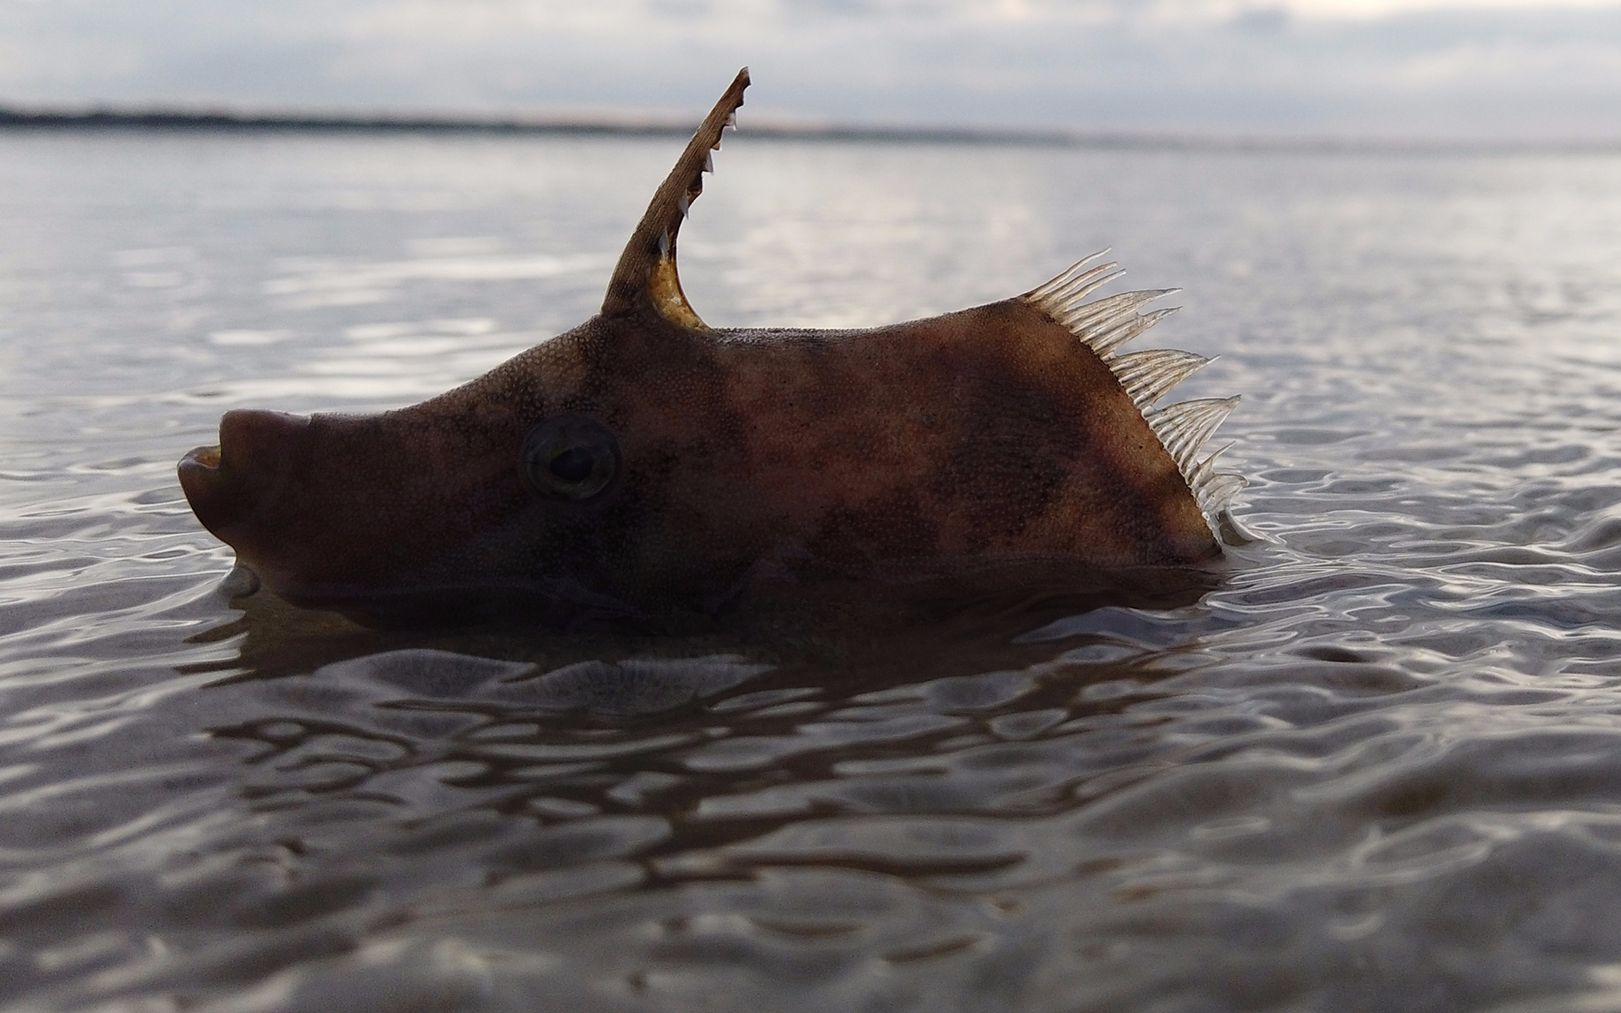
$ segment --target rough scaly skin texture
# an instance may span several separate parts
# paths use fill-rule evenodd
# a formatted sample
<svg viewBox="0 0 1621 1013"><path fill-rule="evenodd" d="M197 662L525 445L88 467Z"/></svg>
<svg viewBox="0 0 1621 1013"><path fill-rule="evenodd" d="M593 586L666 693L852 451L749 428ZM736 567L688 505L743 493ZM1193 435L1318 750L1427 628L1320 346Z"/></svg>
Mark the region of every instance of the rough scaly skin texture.
<svg viewBox="0 0 1621 1013"><path fill-rule="evenodd" d="M675 270L675 236L724 125L741 101L745 70L709 116L644 215L610 283L602 314L435 399L372 417L231 412L221 423L221 448L200 448L181 462L181 482L200 519L273 589L295 601L367 612L382 601L481 597L549 602L560 609L642 613L673 607L706 608L726 599L761 560L797 560L850 576L1022 558L1066 559L1090 570L1203 561L1221 554L1189 478L1116 373L1114 354L1059 317L1061 301L1028 295L926 320L855 331L710 329L685 302ZM618 469L602 492L578 501L543 494L524 474L525 439L537 427L564 416L593 419L617 439Z"/></svg>

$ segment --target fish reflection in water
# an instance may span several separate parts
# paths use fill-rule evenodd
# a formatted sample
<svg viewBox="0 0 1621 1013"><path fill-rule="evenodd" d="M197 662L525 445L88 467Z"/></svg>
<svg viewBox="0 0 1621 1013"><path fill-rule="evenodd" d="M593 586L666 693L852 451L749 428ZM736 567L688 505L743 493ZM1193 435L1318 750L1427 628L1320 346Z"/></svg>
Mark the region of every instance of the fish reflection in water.
<svg viewBox="0 0 1621 1013"><path fill-rule="evenodd" d="M755 657L747 677L755 688L768 688L759 678L793 660L783 677L804 680L811 671L824 673L814 683L833 691L884 688L900 659L932 673L971 672L1008 652L1008 643L1062 621L1066 637L1097 612L1096 628L1142 609L1169 610L1190 607L1222 580L1222 571L1196 567L1154 567L1078 576L1068 561L1023 561L954 569L948 576L908 579L789 581L758 586L750 607L642 628L617 621L566 630L536 630L521 616L470 626L428 623L411 629L360 627L334 614L301 610L261 590L245 571L237 570L217 594L242 610L241 618L214 628L197 639L230 641L237 652L230 665L244 672L230 678L271 679L335 666L333 658L351 651L360 659L378 652L380 635L396 649L483 657L501 666L501 685L526 685L510 692L514 702L546 711L583 711L622 718L664 712L679 702L703 700L733 685L699 665L686 687L680 657L708 644ZM471 691L488 680L468 675L462 688ZM597 672L603 685L593 688L585 672ZM633 668L616 671L608 659L619 659ZM860 646L878 652L861 658Z"/></svg>
<svg viewBox="0 0 1621 1013"><path fill-rule="evenodd" d="M1047 758L1049 785L1032 782L1030 765L996 758L998 746L1144 726L1121 710L1177 666L1175 654L1067 626L1097 602L1095 591L1025 581L998 594L919 593L904 616L817 594L728 618L740 625L675 636L485 630L417 634L364 630L332 615L296 609L262 593L237 599L240 617L197 638L224 648L211 662L181 666L188 686L125 728L119 755L101 749L86 776L117 778L122 756L172 772L156 783L137 776L96 814L113 826L143 810L142 831L122 846L155 856L195 850L184 870L157 881L126 867L115 888L52 900L19 926L21 946L61 931L59 918L115 907L121 919L163 927L163 952L108 954L132 969L121 985L97 987L101 996L183 993L234 994L234 1008L317 1008L344 996L368 1009L403 994L425 1003L480 1002L510 1009L572 997L592 1008L683 997L652 968L689 959L741 931L770 952L774 939L834 942L848 971L871 959L919 960L942 941L883 922L913 916L865 894L885 876L918 880L993 874L1015 863L1000 843L988 854L973 840L861 841L826 856L773 836L814 826L814 813L951 813L967 818L1019 819L1072 807L1079 779L1119 772L1121 754ZM1105 605L1097 624L1151 637L1128 609ZM1198 596L1192 586L1143 590L1167 609ZM928 768L939 762L984 767L953 785ZM218 610L216 591L183 606L181 615ZM710 895L698 908L674 902L690 884ZM189 804L163 803L179 777L189 786ZM830 956L820 943L802 955L817 964ZM855 927L874 916L875 939Z"/></svg>
<svg viewBox="0 0 1621 1013"><path fill-rule="evenodd" d="M194 720L244 766L240 787L265 877L229 873L237 899L201 922L289 927L349 954L330 968L307 951L292 952L273 1001L310 1006L347 993L369 1003L402 989L421 999L572 996L580 1002L686 1000L653 969L668 962L751 959L705 952L742 945L766 959L779 941L820 941L789 962L910 962L975 946L890 922L915 916L868 892L890 876L924 883L1001 876L1040 857L1008 851L1006 836L952 830L949 820L887 840L844 835L838 813L1014 822L1073 809L1093 779L1118 785L1149 749L1151 720L1123 714L1161 679L1200 663L1112 633L1182 642L1187 629L1146 630L1116 584L1091 589L1024 567L984 574L977 587L931 585L906 598L807 587L695 633L639 637L617 632L548 635L492 628L423 634L371 631L258 594L236 600L242 617L211 632L233 650L190 674L205 680L166 720ZM622 939L624 965L593 984L579 974L609 954L574 951L578 932L646 918L690 885L700 885L710 899L655 916L656 936ZM1172 582L1157 570L1132 603L1170 612L1191 606L1213 578L1196 570ZM492 966L487 942L446 943L445 926L469 941L488 928L529 948ZM1113 748L1056 746L1081 735L1121 738ZM830 815L825 842L795 841L818 824L817 812ZM940 778L938 764L960 765L969 778ZM751 991L743 985L718 1008L736 1008ZM298 869L296 884L273 871ZM1016 762L1009 744L1032 752ZM1092 615L1097 633L1078 629Z"/></svg>

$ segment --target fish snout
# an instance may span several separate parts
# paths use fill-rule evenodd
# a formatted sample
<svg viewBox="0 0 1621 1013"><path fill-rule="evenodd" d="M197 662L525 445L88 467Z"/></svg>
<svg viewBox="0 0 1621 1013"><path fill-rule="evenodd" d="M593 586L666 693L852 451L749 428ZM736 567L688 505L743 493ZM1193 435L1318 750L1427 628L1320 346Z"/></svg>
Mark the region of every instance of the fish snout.
<svg viewBox="0 0 1621 1013"><path fill-rule="evenodd" d="M226 533L242 524L274 497L285 479L311 421L309 416L252 409L228 411L221 419L218 445L199 447L186 454L177 465L180 484L190 506L204 527L229 543Z"/></svg>

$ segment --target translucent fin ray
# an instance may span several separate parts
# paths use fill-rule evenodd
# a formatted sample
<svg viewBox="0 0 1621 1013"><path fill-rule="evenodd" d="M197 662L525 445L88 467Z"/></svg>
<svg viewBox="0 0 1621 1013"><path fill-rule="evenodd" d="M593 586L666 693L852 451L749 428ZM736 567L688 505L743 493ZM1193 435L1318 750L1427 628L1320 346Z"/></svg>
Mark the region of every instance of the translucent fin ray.
<svg viewBox="0 0 1621 1013"><path fill-rule="evenodd" d="M1143 409L1155 402L1177 384L1213 360L1197 354L1173 349L1154 349L1115 357L1111 364L1115 374L1139 408Z"/></svg>
<svg viewBox="0 0 1621 1013"><path fill-rule="evenodd" d="M1147 418L1151 427L1186 477L1198 451L1236 406L1240 398L1236 395L1228 398L1192 400L1171 405L1148 414Z"/></svg>
<svg viewBox="0 0 1621 1013"><path fill-rule="evenodd" d="M1090 294L1122 273L1115 262L1093 264L1109 251L1105 250L1090 255L1021 298L1067 329L1091 350L1112 372L1175 465L1219 540L1218 517L1229 508L1231 497L1247 484L1240 475L1215 472L1215 460L1227 447L1199 459L1200 450L1236 406L1239 397L1190 400L1150 411L1150 406L1211 359L1193 353L1171 349L1156 349L1124 354L1117 350L1174 311L1174 307L1143 312L1144 305L1178 291L1174 289L1128 291L1086 302Z"/></svg>
<svg viewBox="0 0 1621 1013"><path fill-rule="evenodd" d="M1218 473L1212 475L1207 481L1194 491L1207 518L1216 518L1229 510L1232 497L1245 488L1249 483L1240 475L1232 473Z"/></svg>
<svg viewBox="0 0 1621 1013"><path fill-rule="evenodd" d="M1207 484L1213 475L1216 460L1235 444L1229 442L1197 462L1188 473L1188 484L1197 491L1198 487Z"/></svg>
<svg viewBox="0 0 1621 1013"><path fill-rule="evenodd" d="M1075 281L1086 265L1110 252L1107 247L1079 260L1054 278L1026 294L1025 298L1030 301L1044 300L1060 289ZM1104 265L1104 267L1112 267L1116 265Z"/></svg>

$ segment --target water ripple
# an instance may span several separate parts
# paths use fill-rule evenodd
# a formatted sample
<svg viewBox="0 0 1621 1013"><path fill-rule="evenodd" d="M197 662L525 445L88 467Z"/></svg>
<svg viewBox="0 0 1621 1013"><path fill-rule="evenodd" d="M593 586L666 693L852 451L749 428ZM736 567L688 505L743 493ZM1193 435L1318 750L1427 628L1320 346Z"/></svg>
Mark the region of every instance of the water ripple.
<svg viewBox="0 0 1621 1013"><path fill-rule="evenodd" d="M1615 1006L1621 872L1621 356L1615 160L971 150L740 142L684 243L684 284L708 319L745 324L859 324L929 313L1027 288L1082 252L1113 241L1140 277L1184 284L1189 311L1163 339L1224 359L1188 382L1190 397L1245 391L1231 462L1252 478L1238 513L1256 535L1199 600L1131 606L1034 586L1018 601L962 602L921 623L832 608L675 638L376 632L227 592L230 553L198 530L174 485L172 462L234 406L375 409L435 393L588 316L642 190L623 171L667 157L654 141L221 138L26 138L0 152L0 208L25 241L0 248L0 287L12 295L0 364L0 1001L32 1009L183 1005L234 1010L380 1008L407 997L428 1008L1426 1009Z"/></svg>

